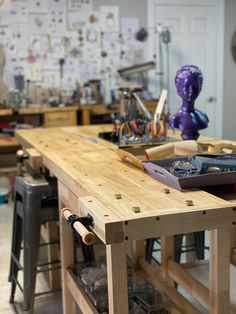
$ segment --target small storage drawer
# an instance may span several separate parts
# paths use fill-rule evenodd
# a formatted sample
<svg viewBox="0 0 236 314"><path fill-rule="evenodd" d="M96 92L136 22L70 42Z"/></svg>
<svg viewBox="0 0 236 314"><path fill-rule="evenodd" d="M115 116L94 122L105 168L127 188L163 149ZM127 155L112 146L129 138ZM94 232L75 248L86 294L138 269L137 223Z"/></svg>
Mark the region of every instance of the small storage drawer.
<svg viewBox="0 0 236 314"><path fill-rule="evenodd" d="M44 126L47 127L67 126L73 126L77 125L77 113L74 109L73 111L63 111L49 112L45 113L44 118Z"/></svg>

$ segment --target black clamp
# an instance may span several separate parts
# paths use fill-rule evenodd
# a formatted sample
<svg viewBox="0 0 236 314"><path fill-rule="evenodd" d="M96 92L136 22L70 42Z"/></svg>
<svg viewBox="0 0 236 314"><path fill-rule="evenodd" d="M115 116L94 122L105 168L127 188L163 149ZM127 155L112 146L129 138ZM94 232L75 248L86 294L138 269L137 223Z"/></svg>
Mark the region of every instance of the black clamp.
<svg viewBox="0 0 236 314"><path fill-rule="evenodd" d="M27 154L23 154L19 156L17 156L17 163L22 163L24 160L29 159L29 155Z"/></svg>
<svg viewBox="0 0 236 314"><path fill-rule="evenodd" d="M93 226L94 224L93 217L89 214L85 217L80 217L74 214L73 214L68 217L68 221L73 229L75 229L74 227L74 223L78 221L79 222L83 224L86 228L89 228Z"/></svg>

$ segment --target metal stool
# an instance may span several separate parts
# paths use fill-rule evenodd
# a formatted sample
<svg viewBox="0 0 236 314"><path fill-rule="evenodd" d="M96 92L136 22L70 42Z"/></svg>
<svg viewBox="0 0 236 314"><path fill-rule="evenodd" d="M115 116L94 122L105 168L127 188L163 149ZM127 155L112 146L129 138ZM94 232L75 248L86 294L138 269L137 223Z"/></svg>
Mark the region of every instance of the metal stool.
<svg viewBox="0 0 236 314"><path fill-rule="evenodd" d="M174 240L174 257L175 261L179 263L181 258L181 254L185 252L194 251L196 251L196 256L198 260L203 260L204 258L204 250L208 248L206 247L205 246L205 233L206 232L203 231L199 232L195 232L193 233L194 237L194 244L190 246L183 246L182 244L183 238L183 234L175 235ZM159 245L161 243L160 242L158 238L150 238L152 239L147 239L146 244L146 260L150 263L152 259L159 263L153 256L153 252L157 251L159 249L154 249L154 245L156 241Z"/></svg>
<svg viewBox="0 0 236 314"><path fill-rule="evenodd" d="M13 222L13 228L12 245L10 267L9 281L11 282L11 288L10 303L14 303L14 297L16 289L16 285L18 285L23 293L23 310L33 314L36 279L37 269L37 264L39 252L40 240L40 229L42 224L49 221L58 220L57 187L55 180L51 178L46 178L40 175L26 175L22 177L17 176L15 180L15 198ZM23 286L22 288L17 279L19 270L23 270ZM23 243L23 268L20 264L19 259L20 259L21 243ZM60 267L57 263L56 266L49 268L49 263L46 262L47 270L53 270Z"/></svg>

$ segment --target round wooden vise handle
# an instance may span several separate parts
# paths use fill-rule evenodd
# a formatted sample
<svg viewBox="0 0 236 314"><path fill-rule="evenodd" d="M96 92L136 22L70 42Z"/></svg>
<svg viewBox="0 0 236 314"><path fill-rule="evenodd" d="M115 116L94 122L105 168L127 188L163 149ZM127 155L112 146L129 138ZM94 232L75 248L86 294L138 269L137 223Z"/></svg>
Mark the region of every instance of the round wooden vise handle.
<svg viewBox="0 0 236 314"><path fill-rule="evenodd" d="M20 176L22 175L22 162L20 161L22 158L24 154L23 150L19 150L16 152L17 162L17 175Z"/></svg>
<svg viewBox="0 0 236 314"><path fill-rule="evenodd" d="M95 235L91 232L87 230L81 222L77 221L75 223L74 221L73 227L79 234L82 238L83 242L87 245L91 245L95 243ZM73 215L70 209L66 208L63 208L61 211L62 217L63 215L65 219L68 220L71 215Z"/></svg>

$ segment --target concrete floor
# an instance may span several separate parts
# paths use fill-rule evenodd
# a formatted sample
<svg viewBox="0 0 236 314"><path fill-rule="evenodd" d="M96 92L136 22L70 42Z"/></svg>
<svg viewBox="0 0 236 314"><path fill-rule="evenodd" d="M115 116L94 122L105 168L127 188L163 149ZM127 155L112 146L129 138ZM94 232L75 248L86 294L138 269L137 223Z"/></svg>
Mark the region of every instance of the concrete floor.
<svg viewBox="0 0 236 314"><path fill-rule="evenodd" d="M10 259L11 241L12 223L13 207L11 203L6 205L0 205L0 313L3 314L22 313L22 303L23 299L18 287L15 297L16 302L13 307L8 301L10 294L10 283L8 282L9 262ZM35 314L62 314L62 309L61 292L54 292L54 293L41 296L35 298ZM40 273L37 278L37 284L36 291L47 291L49 288L45 277ZM18 278L21 279L21 276Z"/></svg>

